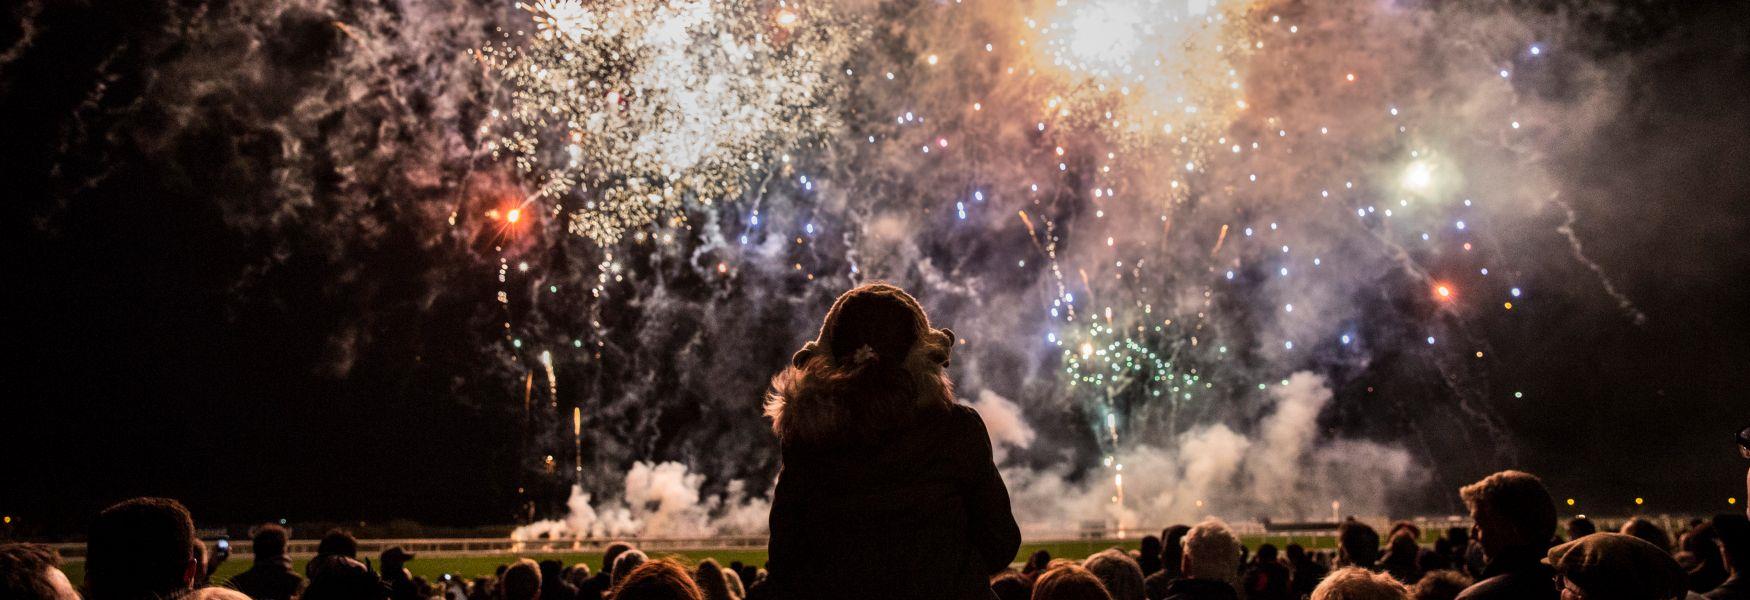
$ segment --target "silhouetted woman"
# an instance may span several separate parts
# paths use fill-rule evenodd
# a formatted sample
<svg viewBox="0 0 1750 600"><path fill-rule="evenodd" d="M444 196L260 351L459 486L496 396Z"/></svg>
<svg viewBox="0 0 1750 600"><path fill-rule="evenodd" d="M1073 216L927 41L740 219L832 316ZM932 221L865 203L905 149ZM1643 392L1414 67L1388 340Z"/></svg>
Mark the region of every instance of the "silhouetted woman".
<svg viewBox="0 0 1750 600"><path fill-rule="evenodd" d="M794 355L791 366L774 377L765 408L781 446L782 466L770 513L769 588L775 598L993 598L987 577L1008 567L1021 541L983 422L972 409L955 403L945 371L955 339L950 330L933 328L916 300L895 286L868 283L841 295L828 313L817 338Z"/></svg>

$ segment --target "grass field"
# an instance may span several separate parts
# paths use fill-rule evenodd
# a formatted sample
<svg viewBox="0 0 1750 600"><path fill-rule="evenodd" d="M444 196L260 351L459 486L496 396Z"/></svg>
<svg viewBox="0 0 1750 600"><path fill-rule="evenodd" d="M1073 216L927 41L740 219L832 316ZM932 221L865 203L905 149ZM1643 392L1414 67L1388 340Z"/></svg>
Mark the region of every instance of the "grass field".
<svg viewBox="0 0 1750 600"><path fill-rule="evenodd" d="M446 573L465 578L491 575L499 565L511 562L513 556L500 554L483 554L460 556L421 556L408 564L408 569L416 575L433 580ZM1015 562L1022 562L1035 551L1044 549L1054 557L1080 559L1106 548L1117 547L1136 549L1140 543L1137 539L1115 540L1108 539L1034 542L1024 543L1015 558ZM739 548L735 549L697 549L651 552L656 557L674 557L690 565L706 558L713 558L726 565L733 561L740 561L746 564L763 565L766 559L766 551L762 548L756 549ZM1292 541L1310 548L1332 548L1335 538L1303 536L1291 538L1283 536L1246 536L1242 541L1252 549L1265 542L1281 547ZM530 554L525 557L537 560L557 559L569 564L584 562L594 571L599 565L602 556L597 552ZM222 581L248 568L251 563L246 557L225 562L214 577L215 581ZM73 582L82 581L85 564L81 561L71 561L61 566ZM307 560L294 560L294 569L301 574Z"/></svg>

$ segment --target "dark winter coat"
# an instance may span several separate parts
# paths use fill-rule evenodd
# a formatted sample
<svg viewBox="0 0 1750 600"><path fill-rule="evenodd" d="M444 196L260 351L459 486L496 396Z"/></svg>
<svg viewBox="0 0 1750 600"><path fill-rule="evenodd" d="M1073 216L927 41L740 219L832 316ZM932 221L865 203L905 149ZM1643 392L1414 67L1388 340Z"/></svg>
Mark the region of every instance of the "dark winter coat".
<svg viewBox="0 0 1750 600"><path fill-rule="evenodd" d="M227 585L249 596L254 600L289 600L302 592L306 581L293 570L291 560L284 556L271 557L258 556L250 569L230 578Z"/></svg>
<svg viewBox="0 0 1750 600"><path fill-rule="evenodd" d="M1542 562L1543 551L1533 548L1514 548L1506 551L1502 557L1491 558L1484 570L1482 579L1465 590L1458 596L1458 600L1556 600L1561 594L1553 579L1555 572L1551 566Z"/></svg>
<svg viewBox="0 0 1750 600"><path fill-rule="evenodd" d="M781 469L770 514L769 581L776 598L993 599L987 577L1008 567L1021 542L1006 490L994 464L989 438L981 418L968 407L952 404L921 409L906 423L895 423L873 439L840 443L826 430L784 439Z"/></svg>

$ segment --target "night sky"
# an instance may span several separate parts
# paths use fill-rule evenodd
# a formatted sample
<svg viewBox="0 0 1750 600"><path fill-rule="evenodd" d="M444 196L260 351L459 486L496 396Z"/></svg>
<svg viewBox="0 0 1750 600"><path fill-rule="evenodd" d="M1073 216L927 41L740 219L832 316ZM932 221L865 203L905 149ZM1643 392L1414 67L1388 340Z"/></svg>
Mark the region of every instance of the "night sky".
<svg viewBox="0 0 1750 600"><path fill-rule="evenodd" d="M549 508L564 495L533 463L521 410L527 364L506 359L499 322L507 310L527 319L561 319L494 302L499 268L491 232L430 233L451 209L430 207L494 177L422 145L421 122L442 104L415 94L385 100L379 114L346 114L301 135L254 126L305 100L346 93L310 74L354 43L325 22L360 20L372 2L338 2L278 15L266 42L279 70L262 77L258 100L184 93L217 71L177 70L194 53L222 53L250 43L185 44L186 31L223 15L267 14L263 2L29 2L8 8L0 22L0 181L4 181L6 341L0 420L0 513L16 516L20 533L48 537L72 535L101 507L134 495L166 495L186 501L199 522L241 524L270 519L346 521L405 519L440 525L512 524L526 517L526 486ZM1478 318L1470 334L1492 341L1488 402L1506 439L1442 445L1431 460L1464 462L1434 478L1413 510L1453 512L1457 486L1493 467L1529 469L1597 514L1628 514L1637 495L1656 512L1724 512L1726 497L1744 495L1732 434L1750 423L1743 382L1750 370L1750 70L1750 4L1622 2L1567 51L1621 70L1626 101L1586 142L1546 149L1540 157L1579 211L1573 229L1588 255L1646 319L1639 325L1600 290L1600 278L1576 261L1529 274L1523 285L1546 293L1514 320ZM759 392L844 283L799 281L756 290L686 278L669 277L669 290L690 290L722 313L672 316L676 332L713 320L740 320L742 337L715 347L637 348L559 373L562 390L609 390L670 352L733 355L745 369L689 376L671 364L642 394L698 399L651 414L605 411L590 420L624 442L591 455L606 475L640 459L690 457L748 478L775 473L774 443L761 431ZM306 204L263 199L284 182L275 169L284 145L360 119L397 123L373 142L390 149L354 164L298 164L306 172L419 170L426 179L365 175L355 190L334 182ZM1333 430L1389 442L1407 435L1382 414L1416 410L1416 402L1383 403L1369 398L1439 386L1426 370L1394 367L1410 357L1382 351L1367 368L1337 382L1338 401L1319 422ZM622 300L593 318L630 323L651 304ZM1525 239L1520 254L1568 256L1565 239ZM594 250L548 250L547 268L588 262ZM1557 14L1573 3L1515 3L1521 11ZM1558 97L1565 83L1552 74L1526 84ZM1515 448L1509 465L1482 448L1498 443ZM1443 425L1424 423L1419 435L1440 437ZM1545 230L1561 225L1560 215L1542 214ZM392 68L439 69L443 65L397 64Z"/></svg>

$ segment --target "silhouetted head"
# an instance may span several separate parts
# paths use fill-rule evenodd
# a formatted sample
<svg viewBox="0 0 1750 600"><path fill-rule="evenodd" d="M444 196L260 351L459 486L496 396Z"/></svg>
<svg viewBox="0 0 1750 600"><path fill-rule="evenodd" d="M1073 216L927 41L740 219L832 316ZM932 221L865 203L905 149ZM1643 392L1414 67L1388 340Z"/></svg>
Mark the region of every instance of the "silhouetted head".
<svg viewBox="0 0 1750 600"><path fill-rule="evenodd" d="M1750 519L1742 514L1718 514L1710 521L1724 563L1733 573L1750 575Z"/></svg>
<svg viewBox="0 0 1750 600"><path fill-rule="evenodd" d="M1180 571L1183 552L1182 542L1183 536L1190 530L1189 526L1179 524L1164 528L1161 535L1162 543L1161 559L1163 568L1176 573Z"/></svg>
<svg viewBox="0 0 1750 600"><path fill-rule="evenodd" d="M288 533L286 529L278 524L269 523L258 526L255 530L252 537L252 553L257 559L281 557L285 555L288 538Z"/></svg>
<svg viewBox="0 0 1750 600"><path fill-rule="evenodd" d="M1028 600L1033 590L1026 577L1012 569L1007 569L991 578L990 588L998 600Z"/></svg>
<svg viewBox="0 0 1750 600"><path fill-rule="evenodd" d="M622 553L616 558L611 573L611 582L617 585L621 581L633 570L648 561L647 555L638 549L631 549Z"/></svg>
<svg viewBox="0 0 1750 600"><path fill-rule="evenodd" d="M1660 526L1644 518L1637 517L1631 519L1623 524L1618 533L1638 538L1666 551L1669 552L1672 546L1669 534Z"/></svg>
<svg viewBox="0 0 1750 600"><path fill-rule="evenodd" d="M1259 563L1272 563L1277 561L1279 555L1278 550L1274 545L1266 543L1259 546L1255 556L1255 561Z"/></svg>
<svg viewBox="0 0 1750 600"><path fill-rule="evenodd" d="M1515 547L1543 548L1554 535L1556 516L1554 502L1540 479L1528 473L1510 470L1495 473L1460 489L1460 494L1476 525L1478 540L1486 557L1500 556L1503 551Z"/></svg>
<svg viewBox="0 0 1750 600"><path fill-rule="evenodd" d="M1031 600L1113 600L1098 577L1083 568L1073 565L1062 565L1049 569L1035 581Z"/></svg>
<svg viewBox="0 0 1750 600"><path fill-rule="evenodd" d="M382 600L388 597L388 587L381 579L362 563L353 558L337 554L324 554L313 558L306 568L309 578L309 585L298 600Z"/></svg>
<svg viewBox="0 0 1750 600"><path fill-rule="evenodd" d="M1138 563L1126 553L1117 549L1107 549L1091 556L1084 560L1082 566L1098 577L1114 600L1144 600L1144 575Z"/></svg>
<svg viewBox="0 0 1750 600"><path fill-rule="evenodd" d="M952 404L952 390L944 372L956 339L949 329L932 329L928 318L916 300L898 287L871 282L841 294L827 314L817 337L794 354L790 365L773 378L764 409L773 422L773 430L783 444L853 443L870 440L926 409L944 409Z"/></svg>
<svg viewBox="0 0 1750 600"><path fill-rule="evenodd" d="M539 565L532 560L524 558L519 560L508 567L501 578L501 587L504 600L536 600L539 596L542 580L542 576Z"/></svg>
<svg viewBox="0 0 1750 600"><path fill-rule="evenodd" d="M23 600L79 600L79 596L64 573L58 567L60 560L58 554L46 545L13 543L0 545L0 598Z"/></svg>
<svg viewBox="0 0 1750 600"><path fill-rule="evenodd" d="M1230 582L1237 577L1241 558L1242 546L1238 539L1223 521L1212 517L1189 529L1182 538L1183 555L1181 565L1185 577Z"/></svg>
<svg viewBox="0 0 1750 600"><path fill-rule="evenodd" d="M1343 566L1355 566L1370 567L1376 563L1379 557L1380 540L1376 531L1364 523L1351 519L1339 524L1338 533L1338 563Z"/></svg>
<svg viewBox="0 0 1750 600"><path fill-rule="evenodd" d="M1472 578L1456 570L1441 569L1428 571L1411 588L1411 597L1415 600L1455 600L1462 591L1474 583Z"/></svg>
<svg viewBox="0 0 1750 600"><path fill-rule="evenodd" d="M1377 573L1358 567L1348 567L1335 570L1325 577L1313 591L1311 595L1311 600L1403 600L1407 598L1408 590L1404 585L1385 573Z"/></svg>
<svg viewBox="0 0 1750 600"><path fill-rule="evenodd" d="M619 555L634 548L631 544L621 541L615 541L606 546L603 552L600 573L611 576L613 569L614 562Z"/></svg>
<svg viewBox="0 0 1750 600"><path fill-rule="evenodd" d="M564 567L562 561L551 559L539 561L539 567L544 583L563 581L563 573Z"/></svg>
<svg viewBox="0 0 1750 600"><path fill-rule="evenodd" d="M192 586L199 563L192 550L198 543L189 511L176 500L162 498L135 498L110 507L99 514L91 528L87 546L86 572L87 596L93 600L138 600L171 596Z"/></svg>
<svg viewBox="0 0 1750 600"><path fill-rule="evenodd" d="M357 559L357 541L350 532L342 529L333 529L326 533L319 543L317 549L317 555L336 555Z"/></svg>
<svg viewBox="0 0 1750 600"><path fill-rule="evenodd" d="M1569 519L1565 525L1567 539L1571 541L1597 532L1596 525L1590 520L1582 516Z"/></svg>
<svg viewBox="0 0 1750 600"><path fill-rule="evenodd" d="M1043 549L1035 551L1030 555L1023 568L1023 573L1032 574L1042 572L1048 568L1052 558L1049 552Z"/></svg>
<svg viewBox="0 0 1750 600"><path fill-rule="evenodd" d="M734 596L731 593L722 568L713 558L706 558L698 564L694 571L693 578L704 600L733 600Z"/></svg>
<svg viewBox="0 0 1750 600"><path fill-rule="evenodd" d="M1285 548L1285 555L1289 562L1297 564L1303 562L1307 557L1304 547L1296 543L1289 543Z"/></svg>
<svg viewBox="0 0 1750 600"><path fill-rule="evenodd" d="M630 572L615 585L612 597L616 600L703 600L702 592L680 564L671 559L644 562Z"/></svg>

